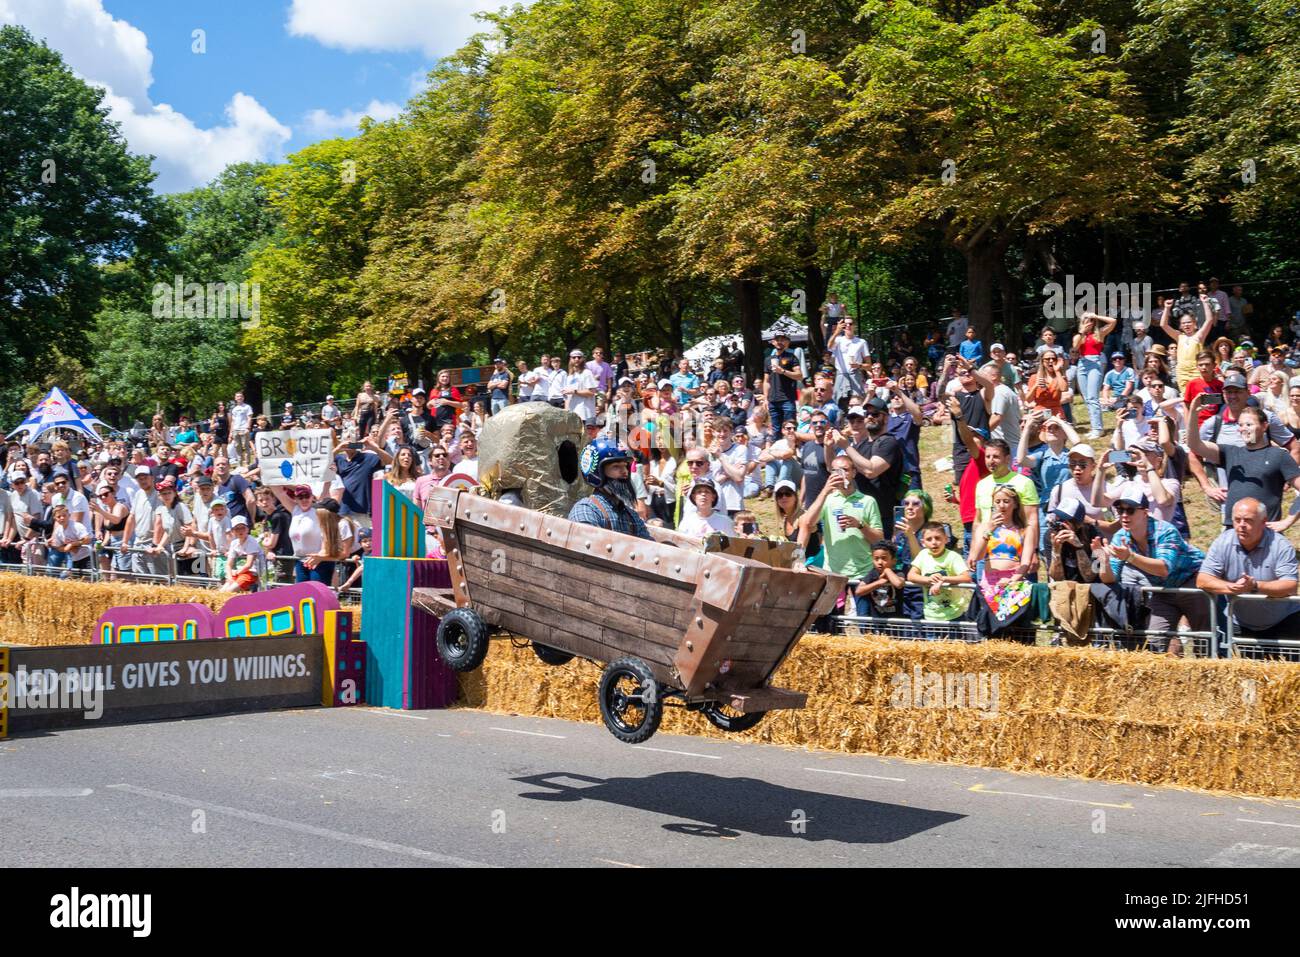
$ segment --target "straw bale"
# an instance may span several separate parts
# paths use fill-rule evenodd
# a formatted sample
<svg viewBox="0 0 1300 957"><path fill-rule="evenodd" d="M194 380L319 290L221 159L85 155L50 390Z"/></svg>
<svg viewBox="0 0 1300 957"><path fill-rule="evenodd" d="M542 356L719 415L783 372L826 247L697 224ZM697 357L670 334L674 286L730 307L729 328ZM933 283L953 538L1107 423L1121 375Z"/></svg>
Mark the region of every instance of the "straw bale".
<svg viewBox="0 0 1300 957"><path fill-rule="evenodd" d="M803 638L772 683L810 693L806 710L774 712L743 738L775 744L1148 784L1161 784L1271 796L1300 797L1300 667L1282 662L1175 660L1151 654L1112 652L1089 648L1038 648L997 641L974 645L812 635ZM596 686L600 668L581 659L559 668L543 665L530 650L498 640L481 672L462 678L462 704L496 711L599 723ZM985 707L916 707L925 699L902 694L898 688L916 684L919 667L923 684L932 673L976 682L982 673L987 690L997 676L996 704L985 698ZM728 738L698 715L669 707L661 731Z"/></svg>

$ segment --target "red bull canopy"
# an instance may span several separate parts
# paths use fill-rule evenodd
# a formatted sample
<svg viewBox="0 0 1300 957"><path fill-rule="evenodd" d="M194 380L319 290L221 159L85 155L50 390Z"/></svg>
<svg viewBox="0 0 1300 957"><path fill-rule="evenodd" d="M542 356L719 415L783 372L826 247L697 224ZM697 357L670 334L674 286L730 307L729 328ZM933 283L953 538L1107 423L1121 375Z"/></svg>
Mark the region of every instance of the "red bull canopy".
<svg viewBox="0 0 1300 957"><path fill-rule="evenodd" d="M58 387L54 387L17 428L7 435L7 439L17 438L30 443L38 440L41 435L56 429L66 429L75 431L101 442L103 438L94 430L96 425L108 428L107 424L96 418Z"/></svg>

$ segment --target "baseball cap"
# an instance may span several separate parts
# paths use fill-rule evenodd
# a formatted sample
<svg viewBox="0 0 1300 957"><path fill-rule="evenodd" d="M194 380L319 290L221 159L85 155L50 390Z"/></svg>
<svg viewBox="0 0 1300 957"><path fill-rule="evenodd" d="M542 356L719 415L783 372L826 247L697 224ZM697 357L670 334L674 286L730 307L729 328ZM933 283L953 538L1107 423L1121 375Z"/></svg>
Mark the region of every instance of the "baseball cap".
<svg viewBox="0 0 1300 957"><path fill-rule="evenodd" d="M196 481L197 486L213 486L214 484L213 479L208 475L204 474L199 476Z"/></svg>
<svg viewBox="0 0 1300 957"><path fill-rule="evenodd" d="M412 390L412 395L423 394L427 394L427 391L422 387L417 387Z"/></svg>
<svg viewBox="0 0 1300 957"><path fill-rule="evenodd" d="M1224 378L1223 389L1231 388L1246 389L1248 385L1245 377L1237 373L1233 373Z"/></svg>
<svg viewBox="0 0 1300 957"><path fill-rule="evenodd" d="M790 480L779 480L775 485L773 491L774 496L780 494L783 490L787 490L794 494L798 494L797 486Z"/></svg>
<svg viewBox="0 0 1300 957"><path fill-rule="evenodd" d="M845 415L850 418L855 417L864 418L866 414L862 406L852 406L846 411Z"/></svg>
<svg viewBox="0 0 1300 957"><path fill-rule="evenodd" d="M232 529L235 526L249 526L249 521L247 517L243 515L235 515L231 520Z"/></svg>
<svg viewBox="0 0 1300 957"><path fill-rule="evenodd" d="M990 352L998 350L1006 351L1005 347L1002 343L998 342L993 344L990 348Z"/></svg>
<svg viewBox="0 0 1300 957"><path fill-rule="evenodd" d="M621 387L622 385L627 384L634 384L632 379L625 376L620 378L617 384Z"/></svg>
<svg viewBox="0 0 1300 957"><path fill-rule="evenodd" d="M501 363L503 364L507 361L503 358L498 356L499 357L494 358L493 363Z"/></svg>
<svg viewBox="0 0 1300 957"><path fill-rule="evenodd" d="M1063 498L1053 510L1053 514L1070 521L1081 521L1085 514L1085 504L1076 497L1071 496Z"/></svg>
<svg viewBox="0 0 1300 957"><path fill-rule="evenodd" d="M1126 354L1121 351L1117 351L1111 354L1111 358L1114 359L1118 358L1122 359L1126 358Z"/></svg>
<svg viewBox="0 0 1300 957"><path fill-rule="evenodd" d="M1071 456L1077 455L1095 461L1096 457L1095 451L1092 446L1086 443L1078 443L1070 449L1068 454Z"/></svg>
<svg viewBox="0 0 1300 957"><path fill-rule="evenodd" d="M314 501L312 508L319 509L338 514L340 510L340 506L338 502L331 497L326 496Z"/></svg>
<svg viewBox="0 0 1300 957"><path fill-rule="evenodd" d="M667 379L663 379L658 382L658 389L671 388L672 386L671 381Z"/></svg>
<svg viewBox="0 0 1300 957"><path fill-rule="evenodd" d="M570 351L569 356L571 358L580 358L584 357L585 353L580 349L574 349Z"/></svg>
<svg viewBox="0 0 1300 957"><path fill-rule="evenodd" d="M878 411L885 411L888 407L886 402L878 396L875 396L865 403L866 408Z"/></svg>
<svg viewBox="0 0 1300 957"><path fill-rule="evenodd" d="M327 402L334 401L335 397L331 394L326 396L326 400Z"/></svg>
<svg viewBox="0 0 1300 957"><path fill-rule="evenodd" d="M1127 483L1119 489L1117 498L1113 501L1115 505L1124 504L1144 509L1149 508L1149 501L1143 485L1136 483Z"/></svg>
<svg viewBox="0 0 1300 957"><path fill-rule="evenodd" d="M988 441L991 436L990 430L982 427L970 427L970 431L984 441Z"/></svg>
<svg viewBox="0 0 1300 957"><path fill-rule="evenodd" d="M18 471L13 471L8 474L9 481L29 481L29 477L26 472Z"/></svg>
<svg viewBox="0 0 1300 957"><path fill-rule="evenodd" d="M147 474L152 475L151 468L145 465L140 465L135 468L133 475L138 475Z"/></svg>

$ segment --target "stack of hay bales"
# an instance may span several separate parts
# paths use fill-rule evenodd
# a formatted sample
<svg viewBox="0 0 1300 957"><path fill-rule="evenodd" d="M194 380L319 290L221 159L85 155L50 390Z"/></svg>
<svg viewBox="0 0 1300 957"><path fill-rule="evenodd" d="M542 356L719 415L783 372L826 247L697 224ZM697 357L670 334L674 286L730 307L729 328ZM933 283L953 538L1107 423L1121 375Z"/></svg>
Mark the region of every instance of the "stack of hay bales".
<svg viewBox="0 0 1300 957"><path fill-rule="evenodd" d="M777 744L1150 784L1165 784L1275 796L1300 796L1300 666L1281 662L1177 660L1151 654L1082 649L1028 647L999 641L973 645L811 635L802 640L774 678L773 684L810 693L804 710L773 712L744 738ZM496 641L481 673L462 677L462 701L494 711L599 722L596 689L600 668L580 660L556 669L543 664L527 649ZM669 707L661 731L729 738L696 714Z"/></svg>
<svg viewBox="0 0 1300 957"><path fill-rule="evenodd" d="M41 646L90 644L97 618L112 607L196 602L217 611L234 595L212 589L105 581L94 582L0 573L0 642ZM359 615L353 618L359 630Z"/></svg>

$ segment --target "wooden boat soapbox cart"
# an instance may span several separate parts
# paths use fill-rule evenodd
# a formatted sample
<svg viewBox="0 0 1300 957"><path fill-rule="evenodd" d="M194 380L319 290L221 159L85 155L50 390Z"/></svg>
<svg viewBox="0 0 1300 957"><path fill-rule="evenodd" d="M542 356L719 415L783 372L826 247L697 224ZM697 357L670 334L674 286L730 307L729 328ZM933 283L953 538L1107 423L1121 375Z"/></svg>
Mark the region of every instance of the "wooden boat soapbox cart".
<svg viewBox="0 0 1300 957"><path fill-rule="evenodd" d="M460 490L433 488L425 508L425 523L441 535L452 583L449 590L415 589L412 603L441 618L437 634L438 653L451 668L464 673L482 665L492 636L527 638L541 661L560 666L579 656L605 665L598 690L600 713L611 734L628 743L644 742L657 731L666 704L698 711L723 731L743 731L755 726L769 710L804 707L807 694L768 686L770 678L814 619L831 611L846 583L843 577L791 566L791 549L760 541L732 539L726 545L742 555L703 550L700 541L655 528L655 542L620 534Z"/></svg>

